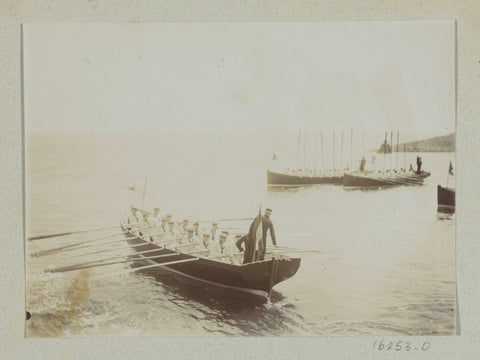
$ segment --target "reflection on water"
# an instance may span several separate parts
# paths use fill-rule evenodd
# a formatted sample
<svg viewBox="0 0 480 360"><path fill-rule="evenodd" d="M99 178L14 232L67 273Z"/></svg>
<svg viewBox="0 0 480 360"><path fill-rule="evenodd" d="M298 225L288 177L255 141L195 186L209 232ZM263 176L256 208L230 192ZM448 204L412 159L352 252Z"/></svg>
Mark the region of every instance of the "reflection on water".
<svg viewBox="0 0 480 360"><path fill-rule="evenodd" d="M145 270L102 279L101 275L125 271L145 262L125 263L88 269L80 303L68 301L69 290L75 281L75 273L43 274L46 268L134 253L123 242L116 244L118 251L103 253L99 251L112 250L112 244L97 248L99 253L84 257L80 249L41 257L27 257L27 309L33 316L28 322L29 336L82 336L109 335L113 336L326 335L453 334L455 330L455 215L437 213L436 186L444 181L451 154L422 154L424 166L432 173L423 186L401 187L366 191L347 191L336 185L282 186L267 186L265 170L269 165L272 144L279 140L263 136L219 138L208 135L193 139L187 136L143 138L93 135L89 136L53 137L45 136L29 139L27 158L27 236L53 233L115 225L131 204L141 205L142 196L124 189L135 177L143 179L148 169L148 182L144 208L160 207L162 213L171 212L176 220L242 218L255 216L259 205L270 207L279 245L319 252L302 254L302 264L294 277L276 286L268 303L258 303L255 298L236 295L221 289L178 277L167 271ZM27 243L27 254L120 232L114 229ZM251 221L221 222L221 226L246 233ZM143 154L175 154L174 161L162 158L161 166L152 163L152 158ZM407 154L408 162L414 163L416 154ZM73 303L76 316L67 316ZM258 154L270 154L261 160Z"/></svg>

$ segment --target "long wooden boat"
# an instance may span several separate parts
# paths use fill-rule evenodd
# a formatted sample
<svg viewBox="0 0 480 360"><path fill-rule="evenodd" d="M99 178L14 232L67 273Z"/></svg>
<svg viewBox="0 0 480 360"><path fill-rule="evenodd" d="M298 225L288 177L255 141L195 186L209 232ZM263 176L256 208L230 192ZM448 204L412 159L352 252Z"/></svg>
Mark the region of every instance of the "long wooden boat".
<svg viewBox="0 0 480 360"><path fill-rule="evenodd" d="M419 173L407 172L384 174L344 174L343 187L362 188L380 188L407 185L407 186L414 185L421 185L426 177L430 176L429 172L422 171Z"/></svg>
<svg viewBox="0 0 480 360"><path fill-rule="evenodd" d="M343 175L335 175L331 176L327 175L317 175L313 176L303 175L295 175L276 172L267 169L267 185L305 185L320 184L324 184L343 185Z"/></svg>
<svg viewBox="0 0 480 360"><path fill-rule="evenodd" d="M265 299L269 297L273 287L277 284L290 278L295 275L300 265L301 259L287 257L282 255L278 258L272 258L257 262L240 265L229 264L204 257L196 256L192 253L184 253L160 246L152 242L147 241L128 229L125 225L121 223L121 227L125 234L126 240L136 252L143 252L148 251L149 258L159 255L167 255L157 258L145 260L154 264L171 263L170 265L152 267L153 271L168 271L178 275L227 289L234 290L259 296Z"/></svg>
<svg viewBox="0 0 480 360"><path fill-rule="evenodd" d="M438 184L437 189L437 199L438 209L436 209L440 212L446 212L453 213L455 210L455 189L439 186Z"/></svg>

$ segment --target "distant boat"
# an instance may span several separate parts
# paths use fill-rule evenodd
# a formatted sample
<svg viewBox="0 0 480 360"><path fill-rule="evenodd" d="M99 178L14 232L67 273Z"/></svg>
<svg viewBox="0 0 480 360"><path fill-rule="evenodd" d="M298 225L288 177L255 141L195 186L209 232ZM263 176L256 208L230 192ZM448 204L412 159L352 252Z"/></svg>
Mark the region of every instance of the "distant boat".
<svg viewBox="0 0 480 360"><path fill-rule="evenodd" d="M426 177L430 176L430 172L421 171L420 173L412 172L404 172L396 173L394 172L378 174L371 173L355 174L344 174L343 187L368 188L378 188L398 186L407 185L405 186L417 185L421 185Z"/></svg>
<svg viewBox="0 0 480 360"><path fill-rule="evenodd" d="M297 151L297 166L291 170L287 169L287 171L282 172L267 170L267 185L305 185L324 184L343 185L343 171L341 170L342 166L338 168L335 167L335 140L336 138L335 131L333 131L333 169L326 171L317 169L318 138L319 132L315 131L314 171L306 168L306 150L307 136L305 131L303 135L303 168L299 166L300 149L302 142L302 134L300 129L298 136ZM324 170L323 147L323 132L320 130L320 136L322 160L322 167ZM343 152L343 146L344 134L342 130L341 137L341 155ZM276 161L278 158L275 152L273 154L272 161ZM353 137L353 129L352 131L352 139ZM342 155L340 157L342 160Z"/></svg>
<svg viewBox="0 0 480 360"><path fill-rule="evenodd" d="M453 213L455 210L455 189L450 188L446 187L441 187L443 186L439 185L437 187L437 197L438 209L436 209L440 212L444 212Z"/></svg>
<svg viewBox="0 0 480 360"><path fill-rule="evenodd" d="M455 212L455 188L448 188L448 176L454 176L452 163L450 161L447 178L447 187L442 187L441 185L437 185L437 211L441 212L450 213Z"/></svg>
<svg viewBox="0 0 480 360"><path fill-rule="evenodd" d="M329 175L323 174L321 175L314 173L310 176L308 173L304 175L299 175L283 173L275 172L267 169L267 181L268 185L300 185L323 184L327 184L342 185L344 180L342 179L344 178L343 174L335 174Z"/></svg>

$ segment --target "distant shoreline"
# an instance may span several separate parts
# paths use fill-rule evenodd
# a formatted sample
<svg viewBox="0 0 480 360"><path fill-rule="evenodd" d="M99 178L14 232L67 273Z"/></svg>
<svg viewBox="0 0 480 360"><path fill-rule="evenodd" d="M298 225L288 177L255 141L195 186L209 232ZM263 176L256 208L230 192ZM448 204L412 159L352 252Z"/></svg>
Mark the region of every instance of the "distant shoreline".
<svg viewBox="0 0 480 360"><path fill-rule="evenodd" d="M415 141L404 143L398 145L398 152L450 152L455 152L456 143L455 142L455 132L447 135L436 137ZM397 153L397 146L395 144L391 152Z"/></svg>

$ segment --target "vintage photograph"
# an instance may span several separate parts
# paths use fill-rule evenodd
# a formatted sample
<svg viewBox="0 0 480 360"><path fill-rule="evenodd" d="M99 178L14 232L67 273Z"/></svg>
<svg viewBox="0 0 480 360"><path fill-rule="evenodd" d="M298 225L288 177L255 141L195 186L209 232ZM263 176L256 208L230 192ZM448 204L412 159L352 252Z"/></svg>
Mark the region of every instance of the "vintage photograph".
<svg viewBox="0 0 480 360"><path fill-rule="evenodd" d="M23 24L22 34L25 188L26 337L119 337L456 335L455 193L455 25L453 21L374 21L366 22L178 23L103 23Z"/></svg>

